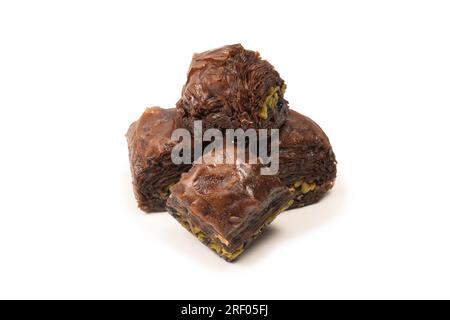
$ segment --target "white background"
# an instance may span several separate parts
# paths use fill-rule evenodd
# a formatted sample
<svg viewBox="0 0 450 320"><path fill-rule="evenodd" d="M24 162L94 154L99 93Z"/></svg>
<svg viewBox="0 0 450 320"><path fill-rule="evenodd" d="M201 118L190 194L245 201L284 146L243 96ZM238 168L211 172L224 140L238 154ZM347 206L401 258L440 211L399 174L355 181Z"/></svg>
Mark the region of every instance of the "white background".
<svg viewBox="0 0 450 320"><path fill-rule="evenodd" d="M447 1L226 1L207 1L1 1L0 10L0 298L411 298L450 298L450 214L448 198L449 167L450 49L450 7ZM311 117L322 126L332 141L338 161L338 178L335 188L320 204L282 214L263 237L233 265L222 261L183 229L166 213L145 215L137 209L132 192L125 135L128 125L140 116L146 106L174 106L179 97L192 53L238 42L259 52L275 66L289 86L286 95L292 108Z"/></svg>

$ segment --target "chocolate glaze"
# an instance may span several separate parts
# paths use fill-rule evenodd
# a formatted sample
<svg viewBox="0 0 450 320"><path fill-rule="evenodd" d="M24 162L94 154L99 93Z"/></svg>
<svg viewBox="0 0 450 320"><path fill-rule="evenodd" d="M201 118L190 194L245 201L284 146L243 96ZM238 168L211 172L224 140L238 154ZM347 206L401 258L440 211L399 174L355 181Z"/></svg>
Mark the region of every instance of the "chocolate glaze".
<svg viewBox="0 0 450 320"><path fill-rule="evenodd" d="M287 101L283 98L284 90L280 90L284 84L278 73L270 63L261 59L259 53L245 49L239 44L235 44L194 55L188 73L187 81L182 90L182 96L177 105L177 109L185 127L192 129L193 120L203 120L204 129L213 128L225 129L230 128L279 128L286 119L288 107ZM281 88L277 92L278 101L273 108L267 108L267 119L263 119L260 115L265 100L273 88Z"/></svg>
<svg viewBox="0 0 450 320"><path fill-rule="evenodd" d="M171 162L171 150L178 143L170 139L173 130L179 127L179 123L175 109L163 109L159 107L147 108L140 118L130 126L126 135L128 143L130 164L135 196L138 202L138 206L145 212L164 211L169 186L176 183L179 179L182 173L190 169L191 165L176 165Z"/></svg>

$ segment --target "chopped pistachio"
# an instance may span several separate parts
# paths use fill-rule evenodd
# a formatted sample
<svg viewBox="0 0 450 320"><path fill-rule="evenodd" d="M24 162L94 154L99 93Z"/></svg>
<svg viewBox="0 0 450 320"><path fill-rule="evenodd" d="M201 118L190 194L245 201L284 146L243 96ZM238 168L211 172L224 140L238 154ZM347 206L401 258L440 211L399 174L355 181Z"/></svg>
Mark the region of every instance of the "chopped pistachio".
<svg viewBox="0 0 450 320"><path fill-rule="evenodd" d="M259 115L262 119L266 120L268 117L268 107L274 109L278 101L279 97L280 87L276 86L277 87L271 87L268 94L265 99L262 106L261 111Z"/></svg>
<svg viewBox="0 0 450 320"><path fill-rule="evenodd" d="M293 187L295 188L299 188L302 184L302 180L298 180L294 182Z"/></svg>
<svg viewBox="0 0 450 320"><path fill-rule="evenodd" d="M311 191L314 191L316 187L316 184L314 183L309 183L303 182L301 185L301 192L303 193L307 193Z"/></svg>
<svg viewBox="0 0 450 320"><path fill-rule="evenodd" d="M302 193L307 193L311 191L314 191L316 187L316 184L313 182L310 183L304 182L301 180L296 180L291 187L296 189L299 188Z"/></svg>
<svg viewBox="0 0 450 320"><path fill-rule="evenodd" d="M287 86L284 82L283 85L281 87L281 92L283 96L287 88Z"/></svg>
<svg viewBox="0 0 450 320"><path fill-rule="evenodd" d="M207 239L208 239L207 235L197 227L196 226L192 226L194 227L191 227L191 232L202 242L203 242Z"/></svg>
<svg viewBox="0 0 450 320"><path fill-rule="evenodd" d="M243 244L234 252L232 253L228 251L224 248L222 247L218 244L212 241L208 245L209 249L210 248L218 254L229 259L229 260L233 260L235 259L244 251Z"/></svg>
<svg viewBox="0 0 450 320"><path fill-rule="evenodd" d="M268 116L267 104L266 106L265 103L262 107L260 114L259 113L260 118L265 119L263 120L267 120Z"/></svg>
<svg viewBox="0 0 450 320"><path fill-rule="evenodd" d="M244 251L243 244L238 248L235 252L231 253L224 248L218 243L212 240L199 228L195 226L190 226L187 220L182 217L180 212L178 217L179 222L189 230L203 243L207 244L207 246L213 250L218 254L226 258L231 261L235 259ZM223 237L222 239L227 242Z"/></svg>
<svg viewBox="0 0 450 320"><path fill-rule="evenodd" d="M244 250L244 245L242 244L235 252L231 253L227 251L224 249L222 249L222 256L223 256L229 259L229 260L233 260L237 258Z"/></svg>
<svg viewBox="0 0 450 320"><path fill-rule="evenodd" d="M214 242L211 242L207 245L218 254L220 254L222 250L222 249L218 244Z"/></svg>
<svg viewBox="0 0 450 320"><path fill-rule="evenodd" d="M208 245L210 248L218 254L227 258L230 260L234 260L235 259L244 251L243 244L234 252L232 253L228 251L227 250L216 243L214 242L210 242Z"/></svg>
<svg viewBox="0 0 450 320"><path fill-rule="evenodd" d="M207 234L202 233L204 232L200 232L196 234L197 238L202 242L206 241L208 239L206 235Z"/></svg>
<svg viewBox="0 0 450 320"><path fill-rule="evenodd" d="M265 101L265 105L271 107L272 109L275 108L276 105L278 101L278 93L280 89L279 87L273 87L269 89L269 93L266 98Z"/></svg>

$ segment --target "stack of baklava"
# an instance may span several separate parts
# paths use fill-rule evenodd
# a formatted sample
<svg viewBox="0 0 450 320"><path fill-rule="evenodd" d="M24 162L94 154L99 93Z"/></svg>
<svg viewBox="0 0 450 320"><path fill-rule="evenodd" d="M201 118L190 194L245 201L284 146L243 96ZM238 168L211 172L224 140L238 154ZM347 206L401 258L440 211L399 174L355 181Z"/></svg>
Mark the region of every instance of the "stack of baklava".
<svg viewBox="0 0 450 320"><path fill-rule="evenodd" d="M290 109L284 97L286 85L272 65L261 58L258 52L247 50L238 44L224 47L194 55L188 71L187 81L182 90L182 95L175 108L167 109L156 107L148 108L139 119L130 126L127 135L134 191L139 207L146 212L167 211L202 242L227 261L235 260L275 217L286 209L302 207L319 201L333 186L336 175L336 160L328 138L319 126L309 118ZM240 148L249 148L233 142L232 148L224 148L223 152L212 151L205 142L200 142L201 158L190 148L182 149L191 161L182 164L173 162L172 151L181 144L195 145L195 124L201 120L201 134L210 129L225 133L228 129L256 130L265 129L269 132L277 131L277 142L270 139L269 143L276 143L278 167L276 174L263 174L262 169L269 164L257 157L257 162L246 161L237 156ZM190 139L173 140L173 132L177 129L184 129L192 134ZM233 161L219 161L230 155Z"/></svg>

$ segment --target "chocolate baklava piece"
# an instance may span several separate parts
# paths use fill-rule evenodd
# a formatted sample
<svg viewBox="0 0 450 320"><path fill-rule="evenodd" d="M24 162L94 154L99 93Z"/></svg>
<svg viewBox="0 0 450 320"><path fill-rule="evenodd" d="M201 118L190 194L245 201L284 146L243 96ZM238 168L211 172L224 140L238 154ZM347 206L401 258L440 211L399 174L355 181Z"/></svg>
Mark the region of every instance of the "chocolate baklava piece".
<svg viewBox="0 0 450 320"><path fill-rule="evenodd" d="M293 195L277 176L260 175L260 164L248 164L244 162L236 161L235 164L226 164L214 163L194 165L188 172L182 175L180 182L171 187L171 194L167 202L168 212L203 243L227 261L234 261L263 230L268 225L274 220L276 216L292 204Z"/></svg>
<svg viewBox="0 0 450 320"><path fill-rule="evenodd" d="M287 116L288 104L284 97L286 86L278 73L268 61L261 59L259 53L245 49L239 44L226 46L213 50L194 55L188 73L187 81L182 90L182 96L176 106L185 127L192 129L194 120L203 120L203 130L210 128L229 129L243 128L242 129L278 128L282 126Z"/></svg>

